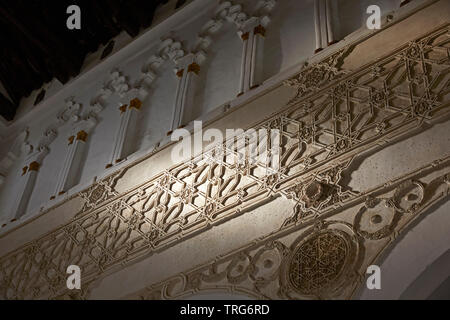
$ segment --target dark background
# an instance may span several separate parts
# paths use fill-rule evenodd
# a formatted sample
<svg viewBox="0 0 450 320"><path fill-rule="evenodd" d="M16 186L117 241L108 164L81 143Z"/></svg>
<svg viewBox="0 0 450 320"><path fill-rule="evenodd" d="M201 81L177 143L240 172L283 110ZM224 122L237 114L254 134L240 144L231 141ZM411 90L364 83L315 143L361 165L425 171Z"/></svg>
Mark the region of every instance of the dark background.
<svg viewBox="0 0 450 320"><path fill-rule="evenodd" d="M85 58L88 53L97 51L100 45L108 45L103 54L103 58L112 51L114 44L111 40L122 31L126 31L130 36L135 37L144 29L151 25L156 8L161 4L167 3L167 0L60 0L56 1L44 0L0 0L0 37L2 41L0 48L0 81L8 94L9 98L0 93L0 115L7 120L12 120L22 97L29 96L32 91L41 88L43 84L55 78L64 84L79 73ZM66 26L67 19L70 15L66 13L67 7L74 4L80 6L81 12L81 30L69 30ZM45 96L45 91L41 91L35 102L36 106Z"/></svg>

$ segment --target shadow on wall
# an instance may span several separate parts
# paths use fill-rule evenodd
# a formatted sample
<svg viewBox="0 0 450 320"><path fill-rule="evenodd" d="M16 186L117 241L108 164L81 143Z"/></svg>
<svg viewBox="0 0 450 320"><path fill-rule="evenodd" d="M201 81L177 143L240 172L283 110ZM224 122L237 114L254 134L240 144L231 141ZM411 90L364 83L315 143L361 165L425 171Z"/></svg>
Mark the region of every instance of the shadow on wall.
<svg viewBox="0 0 450 320"><path fill-rule="evenodd" d="M271 21L267 28L267 31L264 46L262 81L265 81L285 70L293 66L310 56L314 51L314 17L313 12L314 4L314 0L305 0L301 1L295 0L283 0L283 6L278 6L270 15Z"/></svg>
<svg viewBox="0 0 450 320"><path fill-rule="evenodd" d="M367 8L371 5L377 5L380 7L382 16L399 8L400 6L401 0L357 0L359 1L351 0L338 0L337 5L338 14L340 25L338 39L342 39L357 30L366 25L366 22L369 15L367 12ZM356 20L355 16L360 18Z"/></svg>
<svg viewBox="0 0 450 320"><path fill-rule="evenodd" d="M237 28L232 23L226 23L214 38L214 44L210 47L206 53L206 60L202 65L198 80L191 114L186 114L182 122L187 123L214 110L214 109L235 98L238 94L242 60L242 42L239 37Z"/></svg>
<svg viewBox="0 0 450 320"><path fill-rule="evenodd" d="M409 285L409 286L401 296L400 299L404 300L419 299L425 298L431 300L450 300L450 250L448 250L426 268L414 282ZM429 289L428 292L432 291L431 294L427 294L423 297L417 295L424 290Z"/></svg>
<svg viewBox="0 0 450 320"><path fill-rule="evenodd" d="M268 30L264 45L263 66L263 77L262 81L265 81L278 74L281 70L282 61L284 60L281 42L281 28L278 27L281 21L287 18L287 12L278 16L277 19L270 24ZM273 57L278 57L274 60Z"/></svg>
<svg viewBox="0 0 450 320"><path fill-rule="evenodd" d="M340 22L340 26L339 30L338 39L341 39L362 27L364 22L364 18L362 15L360 19L355 19L355 15L359 16L365 12L367 7L364 7L366 1L342 0L338 0L338 13Z"/></svg>
<svg viewBox="0 0 450 320"><path fill-rule="evenodd" d="M170 130L173 112L175 104L175 96L178 84L178 79L174 71L176 66L172 60L168 60L156 70L157 78L152 83L149 89L149 94L143 102L143 113L142 118L138 119L138 122L135 136L131 135L130 139L134 140L134 149L128 152L129 155L140 150L146 149L156 144L166 137L167 132Z"/></svg>
<svg viewBox="0 0 450 320"><path fill-rule="evenodd" d="M196 92L192 106L191 110L185 110L182 121L183 124L186 124L196 119L201 116L202 112L205 102L205 90L202 90L206 87L208 78L207 75L208 71L212 66L212 62L216 57L216 53L212 51L207 53L207 58L201 67L201 73L198 80L197 85Z"/></svg>
<svg viewBox="0 0 450 320"><path fill-rule="evenodd" d="M431 294L427 299L430 300L450 300L450 276L449 276L442 285Z"/></svg>

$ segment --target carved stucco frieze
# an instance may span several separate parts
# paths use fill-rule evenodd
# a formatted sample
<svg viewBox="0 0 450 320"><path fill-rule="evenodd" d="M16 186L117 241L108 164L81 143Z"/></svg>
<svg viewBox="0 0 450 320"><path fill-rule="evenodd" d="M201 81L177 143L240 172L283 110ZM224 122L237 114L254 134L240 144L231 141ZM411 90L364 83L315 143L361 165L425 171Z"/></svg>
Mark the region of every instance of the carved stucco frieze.
<svg viewBox="0 0 450 320"><path fill-rule="evenodd" d="M293 199L293 215L283 225L283 230L298 230L308 223L323 219L326 215L337 214L342 208L365 202L375 205L376 201L387 201L378 195L373 195L377 200L369 200L371 194L341 186L342 173L356 156L362 157L365 152L378 149L395 139L413 134L424 123L432 123L446 118L449 113L448 42L449 34L447 26L415 42L420 53L411 53L412 44L408 44L371 64L351 73L342 73L336 60L345 56L342 51L318 64L320 72L326 64L325 70L339 76L315 76L309 68L287 85L296 86L298 93L287 109L271 117L255 128L274 128L280 130L279 169L275 174L266 164L245 161L242 165L229 160L239 157L239 150L227 148L225 141L223 157L212 156L213 150L161 173L144 185L120 195L113 188L119 174L96 184L80 194L86 203L75 219L66 225L0 259L0 293L3 298L56 298L66 293L64 276L67 265L76 264L81 266L85 283L92 283L113 268L169 247L191 235L239 215L246 209L280 195ZM345 251L346 261L334 261L332 276L323 277L317 289L301 275L283 280L281 293L264 293L259 289L275 279L281 279L278 274L269 272L269 278L257 276L261 268L234 267L242 263L250 264L256 253L244 252L234 264L226 281L238 283L245 278L251 285L244 289L261 297L273 298L324 297L349 297L353 287L346 286L356 275L346 271L360 264L361 239L383 239L401 224L392 222L384 231L365 228L366 223L355 218L353 225L342 221L317 223L311 232L311 238L299 237L300 249L272 242L273 250L281 252L282 260L289 256L295 261L308 250L318 257L323 249L332 258ZM403 216L420 209L430 198L424 198L415 206L402 204L395 194L385 196L392 209ZM184 279L183 292L196 289L204 276L195 274ZM316 248L318 238L329 244L333 238L339 246L328 248ZM381 213L369 220L381 227L386 220ZM419 194L413 199L421 199L420 191L424 184L416 181L410 186ZM272 270L273 262L262 261L266 268L278 273L279 265ZM379 191L390 192L388 184ZM165 294L171 298L177 294ZM291 265L290 270L299 268ZM214 278L221 276L211 273Z"/></svg>

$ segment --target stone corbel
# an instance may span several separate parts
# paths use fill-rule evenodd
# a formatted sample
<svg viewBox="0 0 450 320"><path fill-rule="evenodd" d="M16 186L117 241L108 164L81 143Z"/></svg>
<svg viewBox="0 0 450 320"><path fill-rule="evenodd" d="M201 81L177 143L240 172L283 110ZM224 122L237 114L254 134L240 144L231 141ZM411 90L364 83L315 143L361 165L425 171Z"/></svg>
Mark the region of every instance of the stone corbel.
<svg viewBox="0 0 450 320"><path fill-rule="evenodd" d="M146 62L141 71L142 73L141 83L145 84L145 86L150 87L155 79L157 78L157 71L166 61L171 60L175 63L181 59L185 56L185 51L181 42L176 41L169 37L170 38L163 39L157 50L156 54L152 55Z"/></svg>
<svg viewBox="0 0 450 320"><path fill-rule="evenodd" d="M73 100L73 96L65 101L65 108L62 112L57 115L57 120L58 126L62 125L68 121L77 122L79 119L82 108L81 104L77 103Z"/></svg>
<svg viewBox="0 0 450 320"><path fill-rule="evenodd" d="M159 48L159 56L164 60L171 60L175 61L178 59L182 58L185 54L182 43L175 40L171 38L166 38L168 39L163 40Z"/></svg>
<svg viewBox="0 0 450 320"><path fill-rule="evenodd" d="M101 103L102 105L106 105L106 101L112 94L116 94L120 97L124 98L130 89L127 77L123 75L121 71L115 69L110 72L109 77L103 86L99 93L98 97L95 99L97 103Z"/></svg>

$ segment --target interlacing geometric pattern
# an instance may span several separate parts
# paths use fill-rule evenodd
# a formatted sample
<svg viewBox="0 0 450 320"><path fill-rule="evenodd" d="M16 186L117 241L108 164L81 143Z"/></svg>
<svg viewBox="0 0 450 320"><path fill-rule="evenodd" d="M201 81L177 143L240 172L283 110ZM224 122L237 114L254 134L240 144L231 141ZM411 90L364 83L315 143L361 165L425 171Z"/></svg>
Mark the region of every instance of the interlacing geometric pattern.
<svg viewBox="0 0 450 320"><path fill-rule="evenodd" d="M0 297L7 299L42 298L57 298L66 293L65 282L67 265L76 264L82 268L84 287L116 267L126 265L139 258L172 245L225 220L244 213L245 209L280 194L290 197L297 202L297 215L285 224L294 224L308 216L315 217L327 206L333 206L358 193L338 186L340 174L355 155L376 148L400 136L411 132L423 123L438 120L449 113L449 96L450 90L449 27L445 26L438 31L406 45L382 59L351 73L338 69L349 50L344 50L305 70L285 84L296 87L298 93L286 110L254 128L279 129L279 171L273 171L270 163L252 162L246 154L246 162L237 162L240 153L234 148L218 148L161 173L147 183L122 195L115 194L114 185L120 174L95 185L80 194L86 202L82 211L68 224L2 258L0 262ZM217 149L226 150L221 158L217 157ZM330 162L335 160L340 166L330 166Z"/></svg>
<svg viewBox="0 0 450 320"><path fill-rule="evenodd" d="M299 247L295 253L291 262L289 273L290 280L294 288L303 294L312 294L317 293L326 288L329 283L333 283L340 275L344 268L349 249L347 242L343 235L330 232L317 234Z"/></svg>

